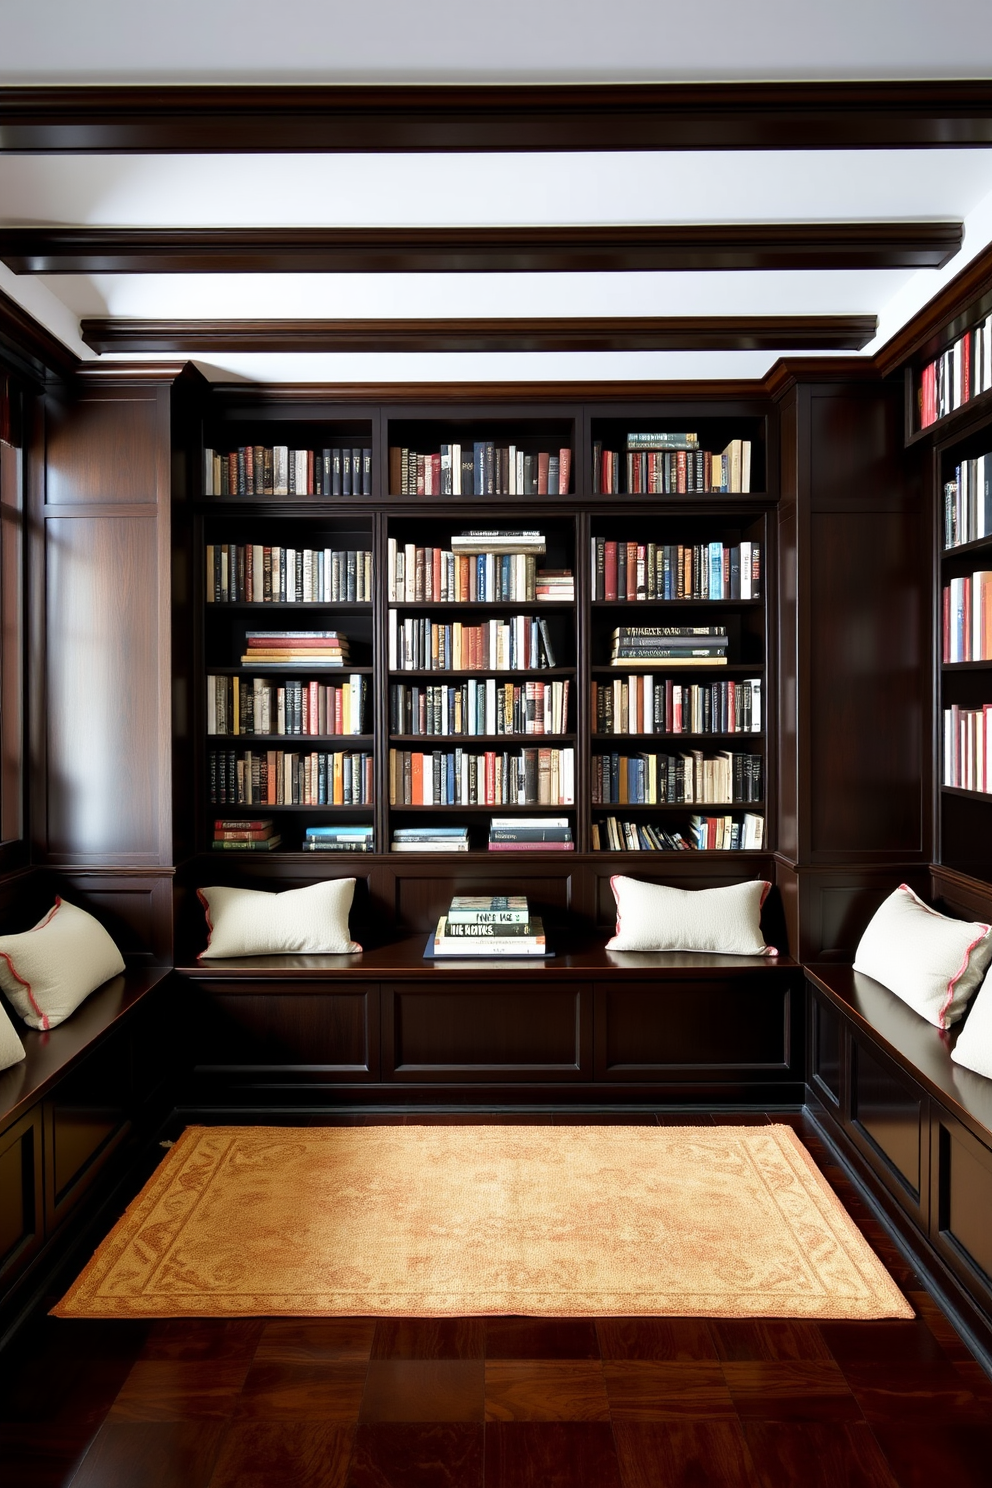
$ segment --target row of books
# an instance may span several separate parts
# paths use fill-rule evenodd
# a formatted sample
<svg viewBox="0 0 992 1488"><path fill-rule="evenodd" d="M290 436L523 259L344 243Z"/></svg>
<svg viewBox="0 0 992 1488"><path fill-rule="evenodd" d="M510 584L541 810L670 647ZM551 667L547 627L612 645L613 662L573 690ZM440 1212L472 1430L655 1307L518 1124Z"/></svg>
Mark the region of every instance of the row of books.
<svg viewBox="0 0 992 1488"><path fill-rule="evenodd" d="M992 660L992 571L977 571L969 575L952 579L943 589L943 661L947 663Z"/></svg>
<svg viewBox="0 0 992 1488"><path fill-rule="evenodd" d="M211 846L214 850L229 851L255 851L260 852L273 851L282 844L282 835L276 831L273 819L237 818L233 819L219 819L215 821Z"/></svg>
<svg viewBox="0 0 992 1488"><path fill-rule="evenodd" d="M719 455L695 447L646 449L643 445L631 448L632 436L628 436L626 451L609 450L600 440L593 443L593 494L660 494L747 493L751 488L751 441L733 439Z"/></svg>
<svg viewBox="0 0 992 1488"><path fill-rule="evenodd" d="M699 749L676 756L644 753L631 757L616 753L594 755L592 762L592 801L594 805L617 804L759 804L763 798L763 763L762 756L725 751L710 757Z"/></svg>
<svg viewBox="0 0 992 1488"><path fill-rule="evenodd" d="M761 850L764 840L764 818L754 813L745 813L743 817L692 815L686 835L675 829L663 829L657 825L626 820L611 816L592 824L593 851L621 852L634 851L716 851Z"/></svg>
<svg viewBox="0 0 992 1488"><path fill-rule="evenodd" d="M372 754L365 751L313 751L306 754L281 750L246 751L242 755L233 750L210 750L208 754L209 804L246 806L299 805L371 805L374 798Z"/></svg>
<svg viewBox="0 0 992 1488"><path fill-rule="evenodd" d="M364 733L367 686L367 677L353 673L339 685L313 679L279 682L263 677L248 678L226 675L208 675L206 681L206 711L207 733L213 735L354 735Z"/></svg>
<svg viewBox="0 0 992 1488"><path fill-rule="evenodd" d="M206 545L205 567L207 603L299 603L370 602L373 594L371 551L280 547L260 544L216 543Z"/></svg>
<svg viewBox="0 0 992 1488"><path fill-rule="evenodd" d="M923 368L917 395L920 427L925 428L970 401L973 397L992 388L992 314L981 323L965 332L955 343Z"/></svg>
<svg viewBox="0 0 992 1488"><path fill-rule="evenodd" d="M283 446L269 446L241 446L225 454L208 448L204 452L204 496L372 496L372 447L336 447L319 450L298 450Z"/></svg>
<svg viewBox="0 0 992 1488"><path fill-rule="evenodd" d="M992 703L974 708L967 708L954 705L943 711L943 785L987 793L992 792Z"/></svg>
<svg viewBox="0 0 992 1488"><path fill-rule="evenodd" d="M992 451L978 457L962 461L956 468L954 479L944 484L944 547L949 548L992 536Z"/></svg>
<svg viewBox="0 0 992 1488"><path fill-rule="evenodd" d="M659 626L647 627L619 626L612 631L610 664L614 666L638 666L648 662L659 662L669 666L726 664L729 639L725 626Z"/></svg>
<svg viewBox="0 0 992 1488"><path fill-rule="evenodd" d="M689 544L662 544L592 537L591 546L592 600L620 601L679 600L689 599L736 600L757 599L761 593L761 544L746 540L732 546L717 542Z"/></svg>
<svg viewBox="0 0 992 1488"><path fill-rule="evenodd" d="M571 449L562 447L555 451L532 451L483 439L470 445L444 444L436 452L422 453L406 446L391 446L389 453L390 494L408 496L559 495L569 492L571 475Z"/></svg>
<svg viewBox="0 0 992 1488"><path fill-rule="evenodd" d="M438 548L399 545L395 539L389 539L387 557L387 597L393 603L443 603L533 601L549 602L574 600L574 578L570 570L539 570L535 554L490 552L471 555Z"/></svg>
<svg viewBox="0 0 992 1488"><path fill-rule="evenodd" d="M593 681L591 685L592 726L595 734L729 734L762 732L762 678L754 678L741 681L718 681L686 684L649 674L616 677L608 682Z"/></svg>
<svg viewBox="0 0 992 1488"><path fill-rule="evenodd" d="M542 957L548 953L542 917L532 916L525 896L454 896L446 914L440 917L426 954L432 958L456 957L460 958L501 957Z"/></svg>
<svg viewBox="0 0 992 1488"><path fill-rule="evenodd" d="M490 676L482 680L471 679L454 685L432 684L425 686L394 684L390 687L390 733L424 736L557 735L567 731L570 680L543 682L529 679L523 683L501 682Z"/></svg>
<svg viewBox="0 0 992 1488"><path fill-rule="evenodd" d="M520 614L501 619L494 618L472 625L456 621L435 621L428 617L401 617L392 608L388 613L388 664L391 671L510 670L546 669L557 665L548 625L544 618Z"/></svg>
<svg viewBox="0 0 992 1488"><path fill-rule="evenodd" d="M343 667L349 658L349 643L346 637L335 630L301 631L268 631L246 631L246 650L241 658L242 664L294 666Z"/></svg>
<svg viewBox="0 0 992 1488"><path fill-rule="evenodd" d="M390 805L490 805L573 804L575 787L573 748L525 747L515 751L491 749L478 754L462 749L426 752L390 749L388 764Z"/></svg>

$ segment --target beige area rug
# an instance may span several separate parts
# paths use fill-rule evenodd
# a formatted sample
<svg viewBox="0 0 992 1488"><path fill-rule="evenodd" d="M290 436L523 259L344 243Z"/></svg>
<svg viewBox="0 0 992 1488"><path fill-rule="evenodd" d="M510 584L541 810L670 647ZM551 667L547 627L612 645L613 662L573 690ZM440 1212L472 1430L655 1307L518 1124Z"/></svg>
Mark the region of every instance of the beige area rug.
<svg viewBox="0 0 992 1488"><path fill-rule="evenodd" d="M553 1316L650 1315L856 1319L914 1316L912 1311L788 1126L753 1127L451 1126L339 1128L188 1128L54 1312L60 1317L427 1316L501 1314Z"/></svg>

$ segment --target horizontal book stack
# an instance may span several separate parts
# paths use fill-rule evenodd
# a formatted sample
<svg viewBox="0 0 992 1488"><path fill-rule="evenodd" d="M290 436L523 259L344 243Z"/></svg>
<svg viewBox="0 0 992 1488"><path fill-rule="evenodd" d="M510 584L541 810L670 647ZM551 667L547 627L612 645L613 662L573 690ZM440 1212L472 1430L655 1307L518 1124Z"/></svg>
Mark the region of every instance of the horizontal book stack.
<svg viewBox="0 0 992 1488"><path fill-rule="evenodd" d="M393 852L412 853L441 853L452 852L465 853L469 851L469 836L467 827L441 826L431 824L423 827L397 828L393 830L391 847Z"/></svg>
<svg viewBox="0 0 992 1488"><path fill-rule="evenodd" d="M372 447L327 448L320 450L299 450L283 446L242 446L225 454L208 448L204 452L204 496L372 496Z"/></svg>
<svg viewBox="0 0 992 1488"><path fill-rule="evenodd" d="M246 631L246 653L241 656L242 664L277 666L316 666L320 668L343 667L348 659L348 639L339 632L331 630L314 631Z"/></svg>
<svg viewBox="0 0 992 1488"><path fill-rule="evenodd" d="M373 801L373 757L368 751L292 753L283 750L235 751L208 751L209 799L213 805L370 805Z"/></svg>
<svg viewBox="0 0 992 1488"><path fill-rule="evenodd" d="M644 627L622 626L614 629L611 638L611 665L625 667L656 663L668 666L726 665L728 643L727 628L719 626Z"/></svg>
<svg viewBox="0 0 992 1488"><path fill-rule="evenodd" d="M575 584L573 572L567 569L563 570L540 569L536 574L535 597L538 602L573 602L575 597Z"/></svg>
<svg viewBox="0 0 992 1488"><path fill-rule="evenodd" d="M992 536L992 452L964 461L956 467L954 478L944 484L944 548L950 548Z"/></svg>
<svg viewBox="0 0 992 1488"><path fill-rule="evenodd" d="M749 540L731 546L719 542L691 544L662 544L592 537L591 542L592 600L635 602L640 601L698 599L721 600L749 600L761 597L761 544Z"/></svg>
<svg viewBox="0 0 992 1488"><path fill-rule="evenodd" d="M609 450L600 440L593 443L593 494L694 494L706 492L749 493L751 486L751 441L739 439L732 440L720 454L701 450L697 433L634 432L627 435L624 450Z"/></svg>
<svg viewBox="0 0 992 1488"><path fill-rule="evenodd" d="M389 799L392 806L574 804L574 749L526 748L514 752L490 750L480 754L461 749L427 752L389 749Z"/></svg>
<svg viewBox="0 0 992 1488"><path fill-rule="evenodd" d="M441 916L427 954L436 957L450 956L463 957L515 956L539 957L547 954L546 940L542 919L531 916L525 896L455 896L446 915Z"/></svg>
<svg viewBox="0 0 992 1488"><path fill-rule="evenodd" d="M425 686L394 684L390 687L390 731L395 734L455 736L510 735L552 735L567 732L570 680L545 682L530 680L521 683L501 682L491 677L482 680L470 679L459 684L429 684Z"/></svg>
<svg viewBox="0 0 992 1488"><path fill-rule="evenodd" d="M207 675L207 733L218 735L355 735L363 733L368 679L361 674L352 674L339 685L322 682L316 679L279 682L263 677L248 678L226 675Z"/></svg>
<svg viewBox="0 0 992 1488"><path fill-rule="evenodd" d="M374 851L374 829L371 823L348 825L323 825L307 827L302 845L303 850L312 852L369 853Z"/></svg>
<svg viewBox="0 0 992 1488"><path fill-rule="evenodd" d="M372 598L372 555L370 550L294 548L256 544L207 544L205 557L206 603L299 603L370 602Z"/></svg>
<svg viewBox="0 0 992 1488"><path fill-rule="evenodd" d="M548 624L543 618L520 614L501 619L494 618L475 625L433 620L429 617L402 617L391 609L388 613L388 665L394 671L494 670L498 671L551 668L556 665Z"/></svg>
<svg viewBox="0 0 992 1488"><path fill-rule="evenodd" d="M403 496L556 495L569 493L571 472L571 449L563 448L553 451L526 451L514 445L482 440L467 444L443 444L436 452L422 453L405 446L391 446L389 453L390 493Z"/></svg>
<svg viewBox="0 0 992 1488"><path fill-rule="evenodd" d="M762 756L727 752L707 757L701 749L677 756L657 754L630 756L616 754L595 755L592 762L592 804L752 804L762 801L763 779Z"/></svg>
<svg viewBox="0 0 992 1488"><path fill-rule="evenodd" d="M274 850L281 845L282 837L275 830L274 822L270 819L243 818L215 819L213 832L212 849L224 851L249 851L264 852Z"/></svg>
<svg viewBox="0 0 992 1488"><path fill-rule="evenodd" d="M950 663L992 660L992 571L977 571L969 575L953 579L943 588L943 662Z"/></svg>
<svg viewBox="0 0 992 1488"><path fill-rule="evenodd" d="M574 844L570 820L565 817L493 817L490 822L488 851L517 852L551 852L574 851Z"/></svg>
<svg viewBox="0 0 992 1488"><path fill-rule="evenodd" d="M919 427L925 428L992 387L992 314L967 331L938 357L923 367L917 392Z"/></svg>
<svg viewBox="0 0 992 1488"><path fill-rule="evenodd" d="M602 682L592 681L591 688L593 729L596 734L708 733L721 734L762 732L762 679L756 678L740 681L720 681L687 684L649 674L634 674Z"/></svg>
<svg viewBox="0 0 992 1488"><path fill-rule="evenodd" d="M743 850L758 850L762 848L764 839L764 818L754 813L746 813L742 820L729 816L692 816L690 824L695 846L698 850L720 851Z"/></svg>

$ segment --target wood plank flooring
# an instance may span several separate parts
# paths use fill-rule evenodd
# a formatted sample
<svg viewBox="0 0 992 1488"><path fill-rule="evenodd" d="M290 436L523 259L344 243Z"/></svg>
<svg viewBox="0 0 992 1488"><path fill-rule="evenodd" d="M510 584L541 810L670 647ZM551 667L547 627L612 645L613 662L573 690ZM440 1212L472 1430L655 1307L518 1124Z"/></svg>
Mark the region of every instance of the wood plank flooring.
<svg viewBox="0 0 992 1488"><path fill-rule="evenodd" d="M794 1124L852 1215L916 1308L916 1320L866 1323L668 1319L273 1319L95 1323L38 1318L0 1360L0 1476L5 1488L315 1488L925 1488L987 1488L992 1468L992 1384L800 1115L770 1117ZM605 1116L364 1116L361 1121L709 1122L710 1116L621 1114ZM767 1115L718 1113L715 1121L763 1122Z"/></svg>

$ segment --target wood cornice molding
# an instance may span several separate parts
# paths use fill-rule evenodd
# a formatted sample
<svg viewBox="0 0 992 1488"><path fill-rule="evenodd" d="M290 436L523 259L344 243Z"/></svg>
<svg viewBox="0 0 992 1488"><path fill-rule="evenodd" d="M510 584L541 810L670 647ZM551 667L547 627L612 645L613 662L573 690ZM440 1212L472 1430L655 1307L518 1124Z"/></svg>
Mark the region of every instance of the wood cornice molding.
<svg viewBox="0 0 992 1488"><path fill-rule="evenodd" d="M215 382L211 385L212 395L220 404L229 401L239 409L259 405L333 406L337 404L366 406L401 405L443 410L482 403L526 404L555 404L564 412L578 404L656 404L663 399L668 409L676 409L681 400L697 405L700 401L748 403L756 414L763 410L764 386L759 380L724 380L610 381L481 382L299 383L264 384Z"/></svg>
<svg viewBox="0 0 992 1488"><path fill-rule="evenodd" d="M230 352L272 352L397 353L670 351L675 350L859 350L877 333L875 316L846 316L618 318L538 318L346 320L163 320L83 319L80 332L86 344L98 352L179 352L184 354Z"/></svg>
<svg viewBox="0 0 992 1488"><path fill-rule="evenodd" d="M832 149L959 147L992 145L992 82L985 79L855 82L476 85L186 86L10 86L0 89L0 152L33 153L455 152L504 151Z"/></svg>
<svg viewBox="0 0 992 1488"><path fill-rule="evenodd" d="M835 270L940 268L961 249L964 226L959 222L832 223L384 228L148 229L34 227L0 229L0 259L16 274L187 273L425 273Z"/></svg>
<svg viewBox="0 0 992 1488"><path fill-rule="evenodd" d="M874 383L882 379L876 358L835 358L815 358L779 359L768 372L762 381L762 390L775 401L779 401L791 388L801 383Z"/></svg>
<svg viewBox="0 0 992 1488"><path fill-rule="evenodd" d="M986 314L992 309L992 244L979 254L937 295L878 351L876 359L883 373L887 375L912 358L930 359L974 322L974 312ZM981 302L988 297L990 303L981 310Z"/></svg>
<svg viewBox="0 0 992 1488"><path fill-rule="evenodd" d="M50 374L64 377L72 375L78 363L76 355L9 296L0 290L0 359L10 365L12 369L38 383L44 383Z"/></svg>

